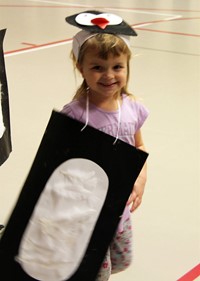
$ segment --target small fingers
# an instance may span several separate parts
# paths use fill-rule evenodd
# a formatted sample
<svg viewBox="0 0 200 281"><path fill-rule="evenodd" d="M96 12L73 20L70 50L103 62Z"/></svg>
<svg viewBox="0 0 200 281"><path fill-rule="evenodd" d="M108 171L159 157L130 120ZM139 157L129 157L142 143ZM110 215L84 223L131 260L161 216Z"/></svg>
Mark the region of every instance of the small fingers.
<svg viewBox="0 0 200 281"><path fill-rule="evenodd" d="M134 200L135 202L135 200L137 197L137 195L135 191L133 190L128 200L127 205L130 205Z"/></svg>
<svg viewBox="0 0 200 281"><path fill-rule="evenodd" d="M142 200L138 195L133 202L132 206L131 207L130 212L134 212L140 205L142 201Z"/></svg>
<svg viewBox="0 0 200 281"><path fill-rule="evenodd" d="M140 196L133 190L133 191L130 196L128 200L127 205L131 205L132 204L131 208L130 209L131 212L135 211L140 205L142 201L142 197Z"/></svg>

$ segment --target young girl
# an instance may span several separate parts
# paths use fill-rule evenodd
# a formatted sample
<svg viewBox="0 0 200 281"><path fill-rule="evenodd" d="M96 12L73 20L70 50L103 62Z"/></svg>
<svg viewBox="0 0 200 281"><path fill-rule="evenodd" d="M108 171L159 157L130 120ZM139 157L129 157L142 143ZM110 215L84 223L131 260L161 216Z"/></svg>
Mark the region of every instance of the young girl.
<svg viewBox="0 0 200 281"><path fill-rule="evenodd" d="M129 65L131 54L129 43L126 36L107 33L105 32L93 33L82 30L74 36L72 53L75 65L80 72L83 78L82 84L77 91L72 102L64 106L62 112L69 116L89 125L126 142L140 149L145 150L141 132L141 127L148 115L147 109L134 98L127 90L127 86L129 75ZM142 170L135 184L131 193L115 236L107 252L106 256L98 274L96 281L105 281L109 279L111 273L116 273L124 270L130 265L132 256L132 233L130 215L141 203L146 181L146 164Z"/></svg>

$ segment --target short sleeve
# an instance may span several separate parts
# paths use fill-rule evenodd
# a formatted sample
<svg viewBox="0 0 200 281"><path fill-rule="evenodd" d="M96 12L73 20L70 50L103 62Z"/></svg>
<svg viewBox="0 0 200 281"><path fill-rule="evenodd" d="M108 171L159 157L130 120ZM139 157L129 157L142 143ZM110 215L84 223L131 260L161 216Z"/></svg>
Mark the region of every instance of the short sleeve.
<svg viewBox="0 0 200 281"><path fill-rule="evenodd" d="M74 114L70 105L68 104L66 105L65 105L61 111L61 113L62 113L72 118L75 118Z"/></svg>
<svg viewBox="0 0 200 281"><path fill-rule="evenodd" d="M142 126L149 115L149 110L142 104L138 102L136 102L137 109L138 113L138 123L137 121L136 131L138 131Z"/></svg>

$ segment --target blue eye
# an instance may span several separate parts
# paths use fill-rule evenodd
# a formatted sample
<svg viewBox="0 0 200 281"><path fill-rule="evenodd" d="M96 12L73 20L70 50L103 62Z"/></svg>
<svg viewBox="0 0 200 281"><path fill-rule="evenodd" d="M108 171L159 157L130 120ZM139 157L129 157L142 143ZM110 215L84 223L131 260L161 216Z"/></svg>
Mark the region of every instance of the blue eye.
<svg viewBox="0 0 200 281"><path fill-rule="evenodd" d="M121 65L115 65L114 68L115 70L122 69L124 67Z"/></svg>
<svg viewBox="0 0 200 281"><path fill-rule="evenodd" d="M92 69L98 71L99 71L103 68L101 66L97 65L95 66L93 66Z"/></svg>

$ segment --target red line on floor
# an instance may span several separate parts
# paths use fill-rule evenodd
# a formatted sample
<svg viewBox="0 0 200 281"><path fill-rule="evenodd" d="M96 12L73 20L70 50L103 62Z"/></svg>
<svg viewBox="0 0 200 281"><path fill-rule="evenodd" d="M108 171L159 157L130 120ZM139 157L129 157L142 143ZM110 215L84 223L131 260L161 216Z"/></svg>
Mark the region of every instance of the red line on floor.
<svg viewBox="0 0 200 281"><path fill-rule="evenodd" d="M146 28L139 28L135 27L134 29L138 30L147 31L153 32L164 33L176 35L188 36L193 37L200 37L200 35L196 34L183 33L179 32L166 31L162 30L158 30Z"/></svg>
<svg viewBox="0 0 200 281"><path fill-rule="evenodd" d="M198 265L184 275L180 278L176 281L192 281L196 279L196 278L200 276L200 264L198 264Z"/></svg>
<svg viewBox="0 0 200 281"><path fill-rule="evenodd" d="M200 18L200 17L191 17L189 18L176 18L167 20L163 19L165 20L157 20L146 22L138 23L134 25L131 26L135 28L135 29L148 31L164 33L179 35L189 36L196 37L200 37L200 35L196 34L191 34L178 32L166 31L153 29L138 27L136 27L142 25L151 24L162 23L170 21L176 21L193 20L199 20Z"/></svg>
<svg viewBox="0 0 200 281"><path fill-rule="evenodd" d="M200 17L194 17L186 18L180 17L182 18L176 18L166 19L156 20L145 22L141 22L131 26L137 26L145 24L151 24L162 23L172 21L179 21L194 20L198 20L196 19L200 20Z"/></svg>
<svg viewBox="0 0 200 281"><path fill-rule="evenodd" d="M1 4L0 7L4 8L87 8L87 6L85 4L84 6L80 4L80 6L76 6L58 5L11 5ZM112 8L117 9L138 10L143 11L141 10L148 11L157 11L182 12L196 12L196 13L200 12L199 10L193 10L175 9L171 9L147 8L140 8L122 7L105 7L107 8L110 9ZM105 8L104 6L95 6L94 4L93 8L100 8L105 9ZM88 8L92 8L91 5L88 5Z"/></svg>
<svg viewBox="0 0 200 281"><path fill-rule="evenodd" d="M23 45L25 45L35 47L38 45L30 43L24 42L20 43Z"/></svg>
<svg viewBox="0 0 200 281"><path fill-rule="evenodd" d="M132 10L136 10L143 11L141 10L148 11L163 11L168 12L166 11L171 12L196 12L196 13L200 12L200 10L191 10L175 9L162 9L156 8L158 9L154 8L138 8L124 7L126 8L122 7L105 7L107 8L111 8L120 9L118 10L123 9Z"/></svg>
<svg viewBox="0 0 200 281"><path fill-rule="evenodd" d="M3 53L6 55L16 53L17 53L30 50L32 49L36 49L44 47L47 47L53 45L51 46L58 44L68 42L72 40L71 38L63 40L62 40L48 43L35 45L31 44L31 46L29 47L22 48L10 51L7 51Z"/></svg>
<svg viewBox="0 0 200 281"><path fill-rule="evenodd" d="M1 8L66 8L64 9L69 8L92 8L91 5L86 6L85 4L84 6L80 4L80 6L76 5L78 6L74 6L60 5L54 5L56 6L52 5L0 5Z"/></svg>

